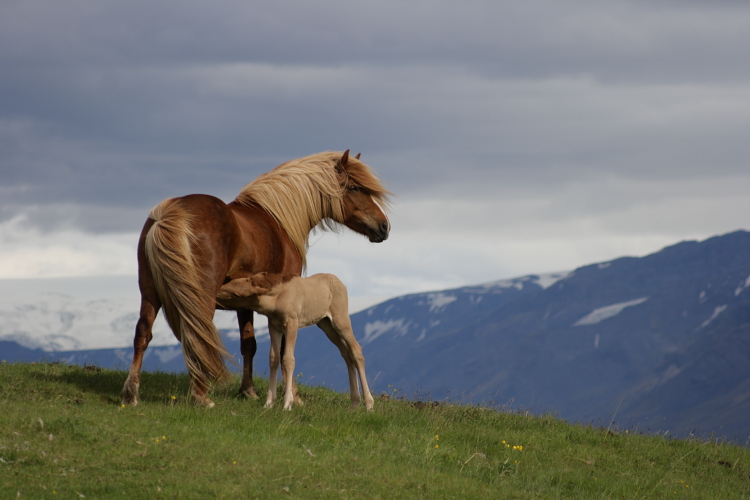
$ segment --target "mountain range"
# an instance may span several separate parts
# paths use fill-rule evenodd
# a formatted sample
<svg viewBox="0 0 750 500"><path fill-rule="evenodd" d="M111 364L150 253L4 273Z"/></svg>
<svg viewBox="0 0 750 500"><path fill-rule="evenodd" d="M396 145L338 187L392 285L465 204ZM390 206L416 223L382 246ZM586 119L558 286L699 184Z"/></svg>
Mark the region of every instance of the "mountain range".
<svg viewBox="0 0 750 500"><path fill-rule="evenodd" d="M485 404L537 413L550 412L572 421L678 435L723 436L743 444L750 442L750 251L750 232L739 231L701 241L684 241L642 258L628 257L581 267L571 272L528 276L461 288L400 296L352 315L353 330L364 350L371 389L379 394ZM302 382L325 385L342 391L348 388L345 366L337 350L316 327L300 332L295 353ZM7 337L0 344L0 356L7 361L62 360L68 362L126 369L133 348L62 351L33 349ZM146 370L184 371L180 347L174 345L149 348L144 364ZM266 374L267 333L260 330L256 372ZM237 331L222 330L229 351L238 354Z"/></svg>

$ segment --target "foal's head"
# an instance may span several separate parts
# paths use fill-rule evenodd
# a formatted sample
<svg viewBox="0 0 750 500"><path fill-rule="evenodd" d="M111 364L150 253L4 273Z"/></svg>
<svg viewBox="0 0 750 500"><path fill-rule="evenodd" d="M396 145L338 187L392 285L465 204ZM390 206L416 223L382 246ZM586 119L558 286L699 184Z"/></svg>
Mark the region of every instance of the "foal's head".
<svg viewBox="0 0 750 500"><path fill-rule="evenodd" d="M349 158L349 150L346 150L335 166L343 191L344 217L343 224L352 230L368 237L370 242L381 242L389 238L390 224L384 210L388 206L390 192L384 188L381 182L361 160L359 154L354 158Z"/></svg>

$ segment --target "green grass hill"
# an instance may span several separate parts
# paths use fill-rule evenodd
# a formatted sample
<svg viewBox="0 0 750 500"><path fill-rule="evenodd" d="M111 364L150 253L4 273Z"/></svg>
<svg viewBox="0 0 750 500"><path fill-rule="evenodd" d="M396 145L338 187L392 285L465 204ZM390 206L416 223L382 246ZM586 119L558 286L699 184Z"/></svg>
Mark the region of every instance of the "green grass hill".
<svg viewBox="0 0 750 500"><path fill-rule="evenodd" d="M317 499L474 498L534 499L731 499L750 498L750 450L717 440L680 440L639 434L636 429L616 430L569 424L554 417L512 413L483 407L408 401L398 391L377 397L374 411L350 410L348 396L317 387L299 387L305 405L285 413L280 407L264 410L262 400L248 401L235 398L238 380L214 390L215 409L195 408L187 399L188 381L186 375L143 373L140 406L122 408L118 397L126 372L53 364L1 364L0 369L0 498L109 499L313 498ZM263 397L266 381L256 380Z"/></svg>

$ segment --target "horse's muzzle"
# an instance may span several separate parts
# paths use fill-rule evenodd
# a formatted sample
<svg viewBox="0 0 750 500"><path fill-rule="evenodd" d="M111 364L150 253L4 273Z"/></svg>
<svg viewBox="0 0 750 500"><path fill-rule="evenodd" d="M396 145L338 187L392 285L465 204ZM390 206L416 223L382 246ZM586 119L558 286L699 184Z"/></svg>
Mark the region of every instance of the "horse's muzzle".
<svg viewBox="0 0 750 500"><path fill-rule="evenodd" d="M387 220L383 220L377 229L370 229L368 236L370 242L378 243L387 240L389 236L390 226L389 222Z"/></svg>

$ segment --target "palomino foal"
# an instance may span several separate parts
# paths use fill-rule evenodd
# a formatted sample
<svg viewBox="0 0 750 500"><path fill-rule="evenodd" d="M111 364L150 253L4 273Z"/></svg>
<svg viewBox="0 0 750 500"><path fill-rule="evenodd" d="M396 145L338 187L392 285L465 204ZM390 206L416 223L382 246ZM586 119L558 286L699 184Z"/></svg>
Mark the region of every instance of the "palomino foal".
<svg viewBox="0 0 750 500"><path fill-rule="evenodd" d="M235 279L222 286L217 295L217 302L221 307L250 309L268 317L271 340L269 388L265 405L272 408L276 395L276 383L279 364L281 338L285 334L285 347L283 355L284 410L291 410L294 399L292 383L295 363L294 350L298 329L317 324L338 348L346 363L349 377L352 408L356 408L361 403L355 368L358 373L367 410L372 410L374 402L369 390L365 373L365 361L360 346L354 337L348 312L348 296L346 287L336 276L329 274L317 274L307 278L264 273L260 273L247 278Z"/></svg>

